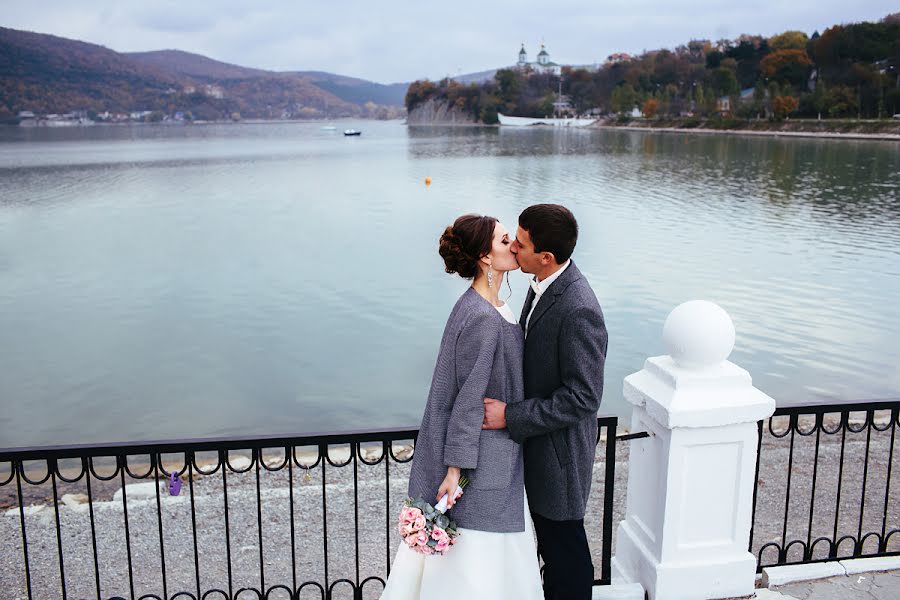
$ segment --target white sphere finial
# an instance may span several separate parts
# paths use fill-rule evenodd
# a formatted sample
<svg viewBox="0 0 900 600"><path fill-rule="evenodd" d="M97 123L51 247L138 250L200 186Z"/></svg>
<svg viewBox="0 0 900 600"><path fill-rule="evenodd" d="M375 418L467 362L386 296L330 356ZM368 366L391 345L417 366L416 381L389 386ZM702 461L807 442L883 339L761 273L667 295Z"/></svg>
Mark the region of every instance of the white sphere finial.
<svg viewBox="0 0 900 600"><path fill-rule="evenodd" d="M717 365L726 360L732 352L735 341L735 330L733 322L725 310L712 302L701 300L692 300L677 306L667 317L663 332L663 340L670 355L678 366L689 368L701 368Z"/></svg>

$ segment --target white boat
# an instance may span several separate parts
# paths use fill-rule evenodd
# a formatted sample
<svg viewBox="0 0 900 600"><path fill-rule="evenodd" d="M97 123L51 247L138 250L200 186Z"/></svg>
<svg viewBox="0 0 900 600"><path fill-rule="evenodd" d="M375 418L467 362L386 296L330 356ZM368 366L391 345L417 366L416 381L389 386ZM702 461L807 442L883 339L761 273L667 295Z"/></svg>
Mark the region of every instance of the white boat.
<svg viewBox="0 0 900 600"><path fill-rule="evenodd" d="M539 125L559 127L587 127L598 120L595 118L536 118L509 116L498 113L499 123L504 126L530 126Z"/></svg>

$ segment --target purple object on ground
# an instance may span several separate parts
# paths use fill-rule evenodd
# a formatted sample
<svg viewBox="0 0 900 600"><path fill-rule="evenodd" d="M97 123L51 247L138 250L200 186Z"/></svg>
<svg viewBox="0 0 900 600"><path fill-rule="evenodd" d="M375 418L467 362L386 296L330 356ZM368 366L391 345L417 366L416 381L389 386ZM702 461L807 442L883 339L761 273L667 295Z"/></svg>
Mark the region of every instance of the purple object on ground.
<svg viewBox="0 0 900 600"><path fill-rule="evenodd" d="M175 473L171 473L170 477L169 488L169 492L171 496L177 496L179 495L182 484L180 479Z"/></svg>

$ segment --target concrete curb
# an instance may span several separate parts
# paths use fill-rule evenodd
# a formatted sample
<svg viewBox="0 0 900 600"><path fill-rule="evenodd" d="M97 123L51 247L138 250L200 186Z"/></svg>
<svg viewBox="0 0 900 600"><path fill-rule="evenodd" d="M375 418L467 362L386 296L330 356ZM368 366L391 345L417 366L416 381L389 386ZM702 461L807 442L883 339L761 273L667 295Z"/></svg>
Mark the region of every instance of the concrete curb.
<svg viewBox="0 0 900 600"><path fill-rule="evenodd" d="M820 579L837 576L844 576L861 573L900 570L900 557L874 557L868 558L850 559L830 562L772 567L763 568L762 581L762 587L781 586L796 582Z"/></svg>
<svg viewBox="0 0 900 600"><path fill-rule="evenodd" d="M593 587L592 596L592 600L645 600L645 592L641 584L637 583L614 583L606 586L597 586Z"/></svg>

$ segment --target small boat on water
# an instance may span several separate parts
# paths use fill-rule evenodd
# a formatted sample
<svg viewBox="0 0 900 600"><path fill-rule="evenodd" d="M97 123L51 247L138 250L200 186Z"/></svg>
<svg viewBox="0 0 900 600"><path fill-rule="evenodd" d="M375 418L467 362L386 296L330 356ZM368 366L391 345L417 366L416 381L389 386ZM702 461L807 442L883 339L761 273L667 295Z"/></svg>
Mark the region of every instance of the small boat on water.
<svg viewBox="0 0 900 600"><path fill-rule="evenodd" d="M534 118L509 116L498 113L498 118L501 126L533 126L538 125L560 127L584 127L593 124L597 119L593 118Z"/></svg>
<svg viewBox="0 0 900 600"><path fill-rule="evenodd" d="M359 136L361 135L361 131L356 130L352 129L348 129L344 131L344 135L347 136Z"/></svg>

